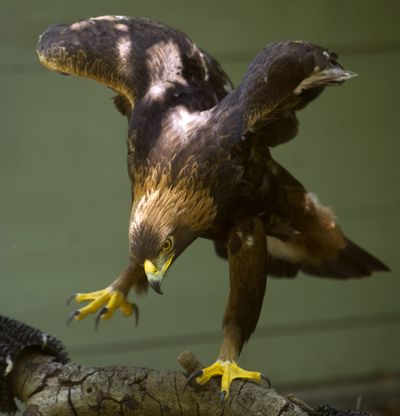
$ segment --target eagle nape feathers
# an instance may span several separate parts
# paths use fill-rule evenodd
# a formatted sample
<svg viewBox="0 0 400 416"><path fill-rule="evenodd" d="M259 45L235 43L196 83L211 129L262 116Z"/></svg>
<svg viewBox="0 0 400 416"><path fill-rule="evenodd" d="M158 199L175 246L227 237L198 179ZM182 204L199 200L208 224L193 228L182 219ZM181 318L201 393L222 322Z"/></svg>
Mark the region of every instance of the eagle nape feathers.
<svg viewBox="0 0 400 416"><path fill-rule="evenodd" d="M190 378L201 385L216 375L221 376L221 395L226 398L234 378L261 379L261 373L244 371L235 364L243 346L255 329L262 306L267 276L295 277L299 271L318 277L342 279L365 277L377 272L390 270L383 263L347 238L338 225L333 211L325 206L271 156L271 149L294 138L298 131L298 112L319 96L326 86L340 85L357 75L339 65L337 54L327 49L305 41L287 41L268 44L254 59L239 85L235 88L219 64L207 53L196 46L184 33L149 19L118 16L104 16L50 27L40 36L37 52L41 63L48 68L63 74L77 75L98 81L116 92L115 106L128 120L128 170L131 183L132 202L129 223L129 242L130 256L128 266L107 288L94 292L77 294L74 300L91 302L74 312L72 318L78 321L97 311L99 319L110 319L118 308L126 316L132 315L138 308L126 299L131 288L143 293L150 286L160 294L163 277L182 252L198 237L214 241L217 254L229 261L230 293L223 320L224 339L216 362Z"/></svg>

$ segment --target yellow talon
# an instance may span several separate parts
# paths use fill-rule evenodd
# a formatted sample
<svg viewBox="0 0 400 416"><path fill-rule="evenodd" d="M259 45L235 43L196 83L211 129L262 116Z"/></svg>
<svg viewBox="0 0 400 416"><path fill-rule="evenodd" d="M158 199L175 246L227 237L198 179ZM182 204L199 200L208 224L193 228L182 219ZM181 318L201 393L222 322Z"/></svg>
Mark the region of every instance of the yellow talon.
<svg viewBox="0 0 400 416"><path fill-rule="evenodd" d="M221 389L224 399L228 397L231 384L235 378L255 380L253 381L261 381L261 372L249 371L244 370L237 365L236 362L218 360L208 367L202 369L202 374L196 378L196 382L201 385L207 383L212 377L217 376L222 376L221 383Z"/></svg>
<svg viewBox="0 0 400 416"><path fill-rule="evenodd" d="M111 289L107 288L102 290L86 293L77 293L75 296L75 300L77 303L81 303L85 301L94 300L105 294L108 294L106 293L111 291L109 290Z"/></svg>
<svg viewBox="0 0 400 416"><path fill-rule="evenodd" d="M128 304L130 307L130 314L128 315L123 315L128 316L132 315L131 314L133 309L131 304L127 301L126 300L124 295L120 292L113 292L110 297L108 302L106 306L107 310L106 312L101 315L102 320L107 320L111 318L116 310L119 308L124 308L124 311Z"/></svg>
<svg viewBox="0 0 400 416"><path fill-rule="evenodd" d="M105 290L100 293L99 292L99 296L95 298L87 305L79 309L79 313L80 314L75 317L76 320L81 320L88 315L94 313L107 302L110 297L110 292Z"/></svg>
<svg viewBox="0 0 400 416"><path fill-rule="evenodd" d="M124 300L119 307L123 315L123 316L128 317L132 315L135 309L135 305L125 299ZM137 310L134 312L137 313Z"/></svg>
<svg viewBox="0 0 400 416"><path fill-rule="evenodd" d="M100 314L98 318L105 320L111 319L117 309L120 309L122 313L125 317L130 317L134 312L137 316L137 307L128 301L123 293L108 286L106 289L87 293L79 293L74 296L74 298L77 303L81 303L86 301L90 301L89 304L79 309L72 315L73 319L80 321L90 314L92 314L100 310Z"/></svg>

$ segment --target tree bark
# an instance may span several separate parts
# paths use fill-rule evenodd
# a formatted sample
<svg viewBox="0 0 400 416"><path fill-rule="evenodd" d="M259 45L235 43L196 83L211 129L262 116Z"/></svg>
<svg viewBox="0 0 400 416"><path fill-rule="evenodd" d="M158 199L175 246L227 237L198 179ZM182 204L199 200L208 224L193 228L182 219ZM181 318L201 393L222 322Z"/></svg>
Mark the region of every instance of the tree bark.
<svg viewBox="0 0 400 416"><path fill-rule="evenodd" d="M228 399L221 404L219 398L219 386L215 381L200 389L186 386L186 375L180 372L151 370L146 368L108 367L85 367L73 363L61 364L52 356L26 349L19 356L10 375L10 381L16 397L26 405L25 416L116 416L151 416L155 415L168 416L198 416L202 415L245 416L304 416L317 414L313 410L299 400L292 397L283 397L273 390L264 385L243 381L234 381ZM201 366L193 354L186 352L181 354L178 360L184 368L186 373L190 373Z"/></svg>

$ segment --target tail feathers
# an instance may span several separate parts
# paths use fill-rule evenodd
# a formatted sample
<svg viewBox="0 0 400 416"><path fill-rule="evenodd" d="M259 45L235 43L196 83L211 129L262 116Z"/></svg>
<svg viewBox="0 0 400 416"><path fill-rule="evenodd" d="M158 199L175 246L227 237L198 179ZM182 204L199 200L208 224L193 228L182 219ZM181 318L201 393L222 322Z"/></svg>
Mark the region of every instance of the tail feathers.
<svg viewBox="0 0 400 416"><path fill-rule="evenodd" d="M369 277L373 272L386 271L390 271L390 269L383 263L350 240L346 238L346 245L344 249L340 250L337 257L331 260L326 260L317 265L304 264L301 266L301 270L306 273L314 276L336 278L341 279Z"/></svg>

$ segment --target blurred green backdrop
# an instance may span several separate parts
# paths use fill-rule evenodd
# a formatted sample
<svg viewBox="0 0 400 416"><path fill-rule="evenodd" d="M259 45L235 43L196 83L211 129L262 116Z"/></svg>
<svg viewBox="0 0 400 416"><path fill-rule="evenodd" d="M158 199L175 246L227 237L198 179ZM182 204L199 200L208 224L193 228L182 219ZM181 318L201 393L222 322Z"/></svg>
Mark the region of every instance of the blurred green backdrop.
<svg viewBox="0 0 400 416"><path fill-rule="evenodd" d="M263 370L277 384L320 380L338 376L370 374L376 371L400 370L400 293L398 239L400 222L398 108L400 58L400 3L395 1L259 1L93 0L64 2L51 0L0 0L0 23L0 312L38 327L62 339L74 359L84 364L124 364L169 369L177 368L176 357L183 349L192 349L205 364L215 359L222 335L220 327L228 289L227 265L215 257L211 243L199 241L192 245L170 271L163 298L154 293L136 300L141 312L139 327L118 315L110 322L101 322L99 331L95 332L93 318L66 327L65 322L70 310L64 305L68 295L77 291L89 291L105 287L127 263L127 229L130 199L125 146L127 123L113 108L111 91L91 81L57 75L46 70L37 61L35 50L38 35L51 24L70 22L87 17L108 14L145 16L159 20L185 31L197 44L215 56L237 84L257 51L270 41L286 39L306 39L338 51L342 64L361 75L342 87L329 89L300 115L301 131L296 140L275 150L272 155L326 203L334 207L347 235L387 263L395 271L359 281L338 282L302 276L294 281L270 279L259 328L242 354L241 363L244 367Z"/></svg>

